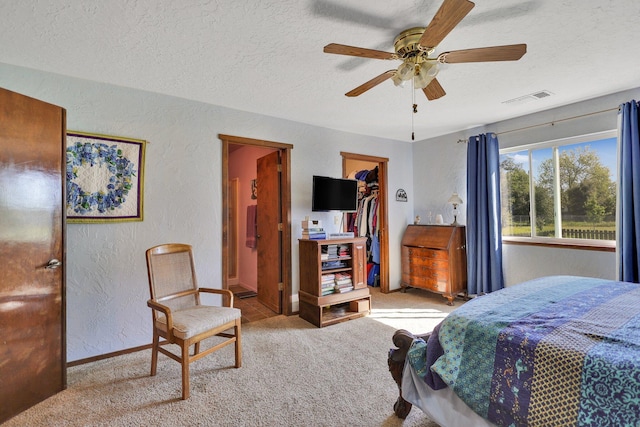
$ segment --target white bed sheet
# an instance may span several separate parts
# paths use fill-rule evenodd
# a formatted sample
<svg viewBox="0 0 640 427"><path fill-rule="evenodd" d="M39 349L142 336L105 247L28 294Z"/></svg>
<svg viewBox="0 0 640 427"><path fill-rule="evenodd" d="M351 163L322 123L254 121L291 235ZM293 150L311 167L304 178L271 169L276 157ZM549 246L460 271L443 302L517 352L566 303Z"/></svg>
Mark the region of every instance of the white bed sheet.
<svg viewBox="0 0 640 427"><path fill-rule="evenodd" d="M497 427L493 423L481 417L465 404L449 387L439 390L434 390L429 387L423 379L418 376L407 361L404 368L402 382L402 395L404 399L420 409L434 421L443 427Z"/></svg>

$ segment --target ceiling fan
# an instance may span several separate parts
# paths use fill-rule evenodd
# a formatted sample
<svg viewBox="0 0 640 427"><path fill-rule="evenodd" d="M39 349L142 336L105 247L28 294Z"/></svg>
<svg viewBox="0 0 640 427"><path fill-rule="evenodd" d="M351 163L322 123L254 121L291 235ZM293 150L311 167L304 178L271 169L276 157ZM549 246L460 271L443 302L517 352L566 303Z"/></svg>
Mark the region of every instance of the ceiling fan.
<svg viewBox="0 0 640 427"><path fill-rule="evenodd" d="M348 92L344 95L351 97L358 96L388 79L392 79L396 86L401 86L407 81L411 80L414 88L421 88L429 101L443 97L446 93L436 78L439 63L451 64L475 62L512 61L520 59L526 52L526 44L518 44L468 49L444 52L435 57L431 56L440 42L454 29L476 4L467 0L445 0L442 4L427 27L417 27L406 29L396 36L394 43L394 53L333 43L324 46L324 52L327 53L383 60L401 60L402 64L396 69L392 69L381 74Z"/></svg>

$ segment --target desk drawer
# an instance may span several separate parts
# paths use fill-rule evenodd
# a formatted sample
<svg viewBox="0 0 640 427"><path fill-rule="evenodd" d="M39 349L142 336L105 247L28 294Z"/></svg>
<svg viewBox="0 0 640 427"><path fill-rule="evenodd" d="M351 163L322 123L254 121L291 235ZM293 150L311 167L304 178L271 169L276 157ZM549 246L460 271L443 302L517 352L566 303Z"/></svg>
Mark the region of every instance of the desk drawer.
<svg viewBox="0 0 640 427"><path fill-rule="evenodd" d="M449 259L431 258L422 258L414 257L408 260L408 264L410 265L412 270L422 269L443 270L449 270Z"/></svg>
<svg viewBox="0 0 640 427"><path fill-rule="evenodd" d="M436 250L427 248L415 247L403 247L403 256L406 252L406 256L412 259L434 260L448 260L448 252L444 250Z"/></svg>
<svg viewBox="0 0 640 427"><path fill-rule="evenodd" d="M435 272L429 275L423 276L414 276L411 280L411 286L430 290L443 293L449 292L448 278L445 276L439 275Z"/></svg>

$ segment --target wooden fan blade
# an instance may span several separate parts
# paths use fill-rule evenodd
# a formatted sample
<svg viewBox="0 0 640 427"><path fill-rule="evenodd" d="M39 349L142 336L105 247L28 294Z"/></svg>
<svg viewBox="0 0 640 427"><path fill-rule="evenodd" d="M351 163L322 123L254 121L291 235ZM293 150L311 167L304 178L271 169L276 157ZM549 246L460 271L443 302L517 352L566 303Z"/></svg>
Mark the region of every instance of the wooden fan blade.
<svg viewBox="0 0 640 427"><path fill-rule="evenodd" d="M362 48L339 44L332 43L324 47L323 51L326 53L337 54L360 57L364 58L381 59L397 59L397 55L395 53L391 53L377 50Z"/></svg>
<svg viewBox="0 0 640 427"><path fill-rule="evenodd" d="M428 48L435 48L471 10L476 5L472 2L467 0L445 0L425 30L419 41L419 45Z"/></svg>
<svg viewBox="0 0 640 427"><path fill-rule="evenodd" d="M396 71L395 69L387 71L386 72L374 78L352 90L344 94L349 97L353 97L358 96L388 79L392 77Z"/></svg>
<svg viewBox="0 0 640 427"><path fill-rule="evenodd" d="M443 97L446 93L438 81L434 78L423 90L428 100L434 100Z"/></svg>
<svg viewBox="0 0 640 427"><path fill-rule="evenodd" d="M470 49L452 51L441 53L438 57L438 61L445 63L457 63L480 62L505 61L510 61L519 60L526 52L527 44L516 44L514 45L509 45Z"/></svg>

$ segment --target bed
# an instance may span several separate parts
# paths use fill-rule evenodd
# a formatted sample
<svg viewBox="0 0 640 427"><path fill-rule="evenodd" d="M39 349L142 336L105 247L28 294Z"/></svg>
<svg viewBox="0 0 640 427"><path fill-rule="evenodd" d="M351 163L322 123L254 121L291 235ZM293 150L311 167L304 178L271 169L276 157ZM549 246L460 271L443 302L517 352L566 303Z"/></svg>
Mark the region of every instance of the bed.
<svg viewBox="0 0 640 427"><path fill-rule="evenodd" d="M549 276L514 285L493 293L475 298L453 311L429 334L418 336L404 330L395 331L393 341L396 347L390 350L388 360L390 371L399 388L399 396L394 406L395 415L405 419L414 404L442 426L640 426L640 285L593 278L570 276Z"/></svg>

